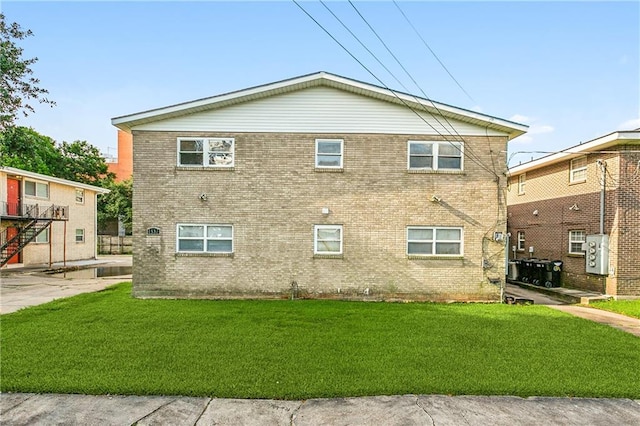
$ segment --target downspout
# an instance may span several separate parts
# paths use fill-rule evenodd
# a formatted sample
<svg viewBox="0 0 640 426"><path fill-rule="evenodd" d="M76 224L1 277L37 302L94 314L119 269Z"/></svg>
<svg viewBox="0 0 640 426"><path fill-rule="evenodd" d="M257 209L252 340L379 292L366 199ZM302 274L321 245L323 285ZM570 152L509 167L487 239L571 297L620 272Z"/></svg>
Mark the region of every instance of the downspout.
<svg viewBox="0 0 640 426"><path fill-rule="evenodd" d="M600 184L601 188L600 197L600 215L599 230L599 234L604 234L605 203L606 183L606 162L600 159L597 162L601 169L601 175L602 173Z"/></svg>
<svg viewBox="0 0 640 426"><path fill-rule="evenodd" d="M599 231L600 235L604 235L605 231L604 225L605 213L605 204L606 182L606 172L607 166L605 161L601 159L597 159L597 163L600 167L601 171L601 178L600 185L601 183L600 202L600 216ZM608 285L608 277L602 277L604 285L604 291L606 295L608 293L607 289ZM607 250L609 249L607 246Z"/></svg>

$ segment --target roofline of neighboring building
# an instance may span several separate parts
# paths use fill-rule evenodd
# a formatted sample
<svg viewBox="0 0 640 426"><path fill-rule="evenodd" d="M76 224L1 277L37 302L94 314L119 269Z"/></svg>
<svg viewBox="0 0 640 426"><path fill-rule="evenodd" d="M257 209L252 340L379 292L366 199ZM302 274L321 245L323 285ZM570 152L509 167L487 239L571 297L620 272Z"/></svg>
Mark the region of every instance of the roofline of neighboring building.
<svg viewBox="0 0 640 426"><path fill-rule="evenodd" d="M526 125L434 101L424 98L321 71L314 73L205 98L141 112L112 118L112 125L129 133L134 126L179 116L195 112L200 112L248 101L311 87L323 85L398 104L406 105L436 114L485 127L496 129L508 133L511 139L523 134L529 129Z"/></svg>
<svg viewBox="0 0 640 426"><path fill-rule="evenodd" d="M99 187L92 185L82 183L60 178L50 176L28 171L12 167L0 166L0 170L9 174L31 178L64 185L96 192L97 193L105 194L111 192L109 189Z"/></svg>
<svg viewBox="0 0 640 426"><path fill-rule="evenodd" d="M543 157L509 168L509 172L513 175L536 169L581 156L591 152L601 151L609 147L625 143L640 144L640 129L635 130L621 131L616 131L601 137L571 147L559 152L547 155Z"/></svg>

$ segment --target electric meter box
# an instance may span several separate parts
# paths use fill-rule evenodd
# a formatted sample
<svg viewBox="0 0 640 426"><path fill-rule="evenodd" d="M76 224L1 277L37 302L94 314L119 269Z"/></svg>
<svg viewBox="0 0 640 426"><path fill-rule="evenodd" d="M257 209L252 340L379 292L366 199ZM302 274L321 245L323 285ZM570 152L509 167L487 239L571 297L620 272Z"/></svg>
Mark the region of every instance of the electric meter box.
<svg viewBox="0 0 640 426"><path fill-rule="evenodd" d="M596 235L586 235L586 242L584 245L585 249L586 271L588 273L600 275L608 275L609 253L609 235L598 234Z"/></svg>

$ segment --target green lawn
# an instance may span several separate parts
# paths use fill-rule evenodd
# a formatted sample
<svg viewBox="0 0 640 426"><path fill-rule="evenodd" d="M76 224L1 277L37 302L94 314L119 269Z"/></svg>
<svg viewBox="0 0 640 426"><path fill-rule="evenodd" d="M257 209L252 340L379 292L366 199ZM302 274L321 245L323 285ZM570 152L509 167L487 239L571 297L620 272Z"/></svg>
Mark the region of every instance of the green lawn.
<svg viewBox="0 0 640 426"><path fill-rule="evenodd" d="M640 299L635 300L621 300L613 301L615 300L605 301L591 302L590 306L601 309L622 314L631 317L640 318Z"/></svg>
<svg viewBox="0 0 640 426"><path fill-rule="evenodd" d="M106 394L152 394L252 398L301 399L323 397L403 394L433 394L528 395L640 398L640 338L600 324L593 323L541 306L468 304L388 303L297 300L261 301L141 300L130 298L131 284L123 283L98 293L81 295L1 316L1 391L6 392L45 392Z"/></svg>

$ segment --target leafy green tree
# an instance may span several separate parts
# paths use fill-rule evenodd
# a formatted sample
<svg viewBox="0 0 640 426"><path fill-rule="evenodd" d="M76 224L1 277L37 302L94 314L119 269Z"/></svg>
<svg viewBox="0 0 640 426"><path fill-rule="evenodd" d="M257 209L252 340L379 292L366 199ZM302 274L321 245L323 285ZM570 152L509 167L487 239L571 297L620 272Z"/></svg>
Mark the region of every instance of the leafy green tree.
<svg viewBox="0 0 640 426"><path fill-rule="evenodd" d="M108 187L113 181L115 177L113 173L108 171L108 166L98 148L85 141L78 140L71 143L63 142L59 149L61 154L63 168L57 172L59 177L83 183L104 187Z"/></svg>
<svg viewBox="0 0 640 426"><path fill-rule="evenodd" d="M15 42L33 35L31 30L22 30L18 23L6 24L4 14L0 13L0 132L12 126L20 112L25 116L35 111L29 100L36 100L40 103L44 103L54 106L54 102L45 97L49 92L39 86L40 80L32 76L33 72L29 67L38 61L37 57L26 59L22 58L23 49L17 46Z"/></svg>
<svg viewBox="0 0 640 426"><path fill-rule="evenodd" d="M103 194L98 199L98 224L100 229L105 229L109 223L117 222L120 217L124 224L126 233L131 235L132 227L132 208L133 180L130 178L124 181L111 183L107 188L112 191L108 194Z"/></svg>
<svg viewBox="0 0 640 426"><path fill-rule="evenodd" d="M63 162L62 156L53 139L47 136L42 135L30 128L19 126L5 129L0 135L0 165L18 168L25 170L52 176L57 176L62 166Z"/></svg>
<svg viewBox="0 0 640 426"><path fill-rule="evenodd" d="M60 146L51 138L41 134L30 128L18 126L8 128L0 133L0 165L13 167L83 183L105 187L113 182L115 175L108 171L108 166L98 148L85 141L63 142Z"/></svg>

